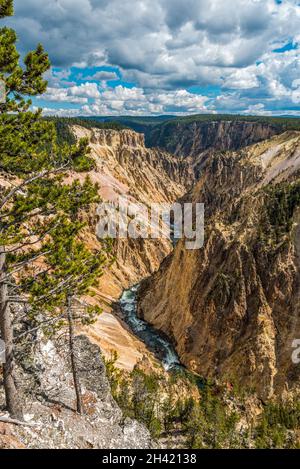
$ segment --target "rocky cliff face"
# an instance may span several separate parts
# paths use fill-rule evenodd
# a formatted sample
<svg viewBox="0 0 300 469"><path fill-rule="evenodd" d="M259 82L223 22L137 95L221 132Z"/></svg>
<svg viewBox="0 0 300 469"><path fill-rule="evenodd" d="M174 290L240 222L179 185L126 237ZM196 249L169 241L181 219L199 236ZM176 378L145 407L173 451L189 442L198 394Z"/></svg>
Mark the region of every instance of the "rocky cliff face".
<svg viewBox="0 0 300 469"><path fill-rule="evenodd" d="M79 370L85 414L79 416L75 411L75 398L68 352L65 337L56 338L55 342L39 335L38 339L31 337L30 343L23 344L18 365L18 381L24 397L25 425L19 426L0 422L0 448L63 449L80 449L149 448L153 445L148 430L136 421L128 418L124 420L121 410L112 398L109 384L105 372L105 367L98 347L94 345L84 336L78 336L75 343L79 366ZM2 389L0 395L0 402L3 403Z"/></svg>
<svg viewBox="0 0 300 469"><path fill-rule="evenodd" d="M203 122L199 121L189 122L170 122L154 128L148 138L147 143L151 146L157 146L166 150L173 154L186 157L190 156L194 157L208 149L215 150L236 150L262 140L269 138L280 131L274 126L268 124L253 122L235 121L211 121Z"/></svg>
<svg viewBox="0 0 300 469"><path fill-rule="evenodd" d="M151 203L172 203L184 194L193 181L193 174L189 164L163 151L145 148L143 135L130 130L117 131L96 129L88 130L81 127L74 127L74 131L77 137L89 137L92 154L96 162L96 168L89 175L93 181L99 183L101 196L104 201L116 202L119 196L126 196L131 202L144 204L149 207ZM166 240L127 240L118 239L114 245L116 261L109 274L102 278L100 288L102 293L112 298L117 298L123 289L137 282L157 269L163 259L171 250L171 244Z"/></svg>
<svg viewBox="0 0 300 469"><path fill-rule="evenodd" d="M269 124L254 122L249 122L233 120L233 121L181 122L169 122L160 126L155 127L150 133L147 139L148 146L157 146L175 155L187 158L193 168L196 180L200 177L202 167L206 160L212 153L217 151L236 150L252 144L270 138L281 131L277 128Z"/></svg>
<svg viewBox="0 0 300 469"><path fill-rule="evenodd" d="M75 125L72 130L78 138L86 136L89 140L91 149L96 165L95 169L89 173L91 180L99 184L100 192L103 201L116 202L120 196L125 196L133 203L142 203L149 207L151 203L172 203L185 193L193 181L193 173L188 163L161 150L155 149L146 149L144 142L144 136L131 130L124 130L120 131L96 129L89 130ZM113 349L117 351L119 356L118 364L124 368L130 369L148 353L145 346L127 331L123 324L111 314L111 304L119 298L123 289L134 285L158 269L162 261L172 250L172 246L169 240L165 239L152 240L148 239L116 239L113 246L115 261L111 267L99 281L99 285L95 290L96 296L86 300L99 303L103 306L104 312L100 317L98 322L87 331L90 337L109 355ZM96 235L96 228L97 218L96 214L89 214L91 228L87 231L85 240L92 247L98 246L99 241ZM78 178L78 174L70 174L70 178Z"/></svg>
<svg viewBox="0 0 300 469"><path fill-rule="evenodd" d="M88 133L92 144L96 144L102 146L118 148L126 146L132 148L142 148L145 146L144 139L144 134L135 132L128 129L121 130L101 129L94 129ZM83 130L81 127L81 130L77 127L75 131L79 132Z"/></svg>
<svg viewBox="0 0 300 469"><path fill-rule="evenodd" d="M256 390L259 396L264 399L289 392L299 385L299 365L294 364L291 359L293 340L300 337L299 298L300 287L299 240L300 230L298 222L300 153L300 134L293 131L236 152L222 152L210 156L206 162L200 179L191 195L193 202L205 202L205 242L202 249L195 251L187 251L183 241L178 243L173 254L166 258L158 272L143 282L140 292L139 305L139 315L171 337L184 364L188 367L207 377L217 377Z"/></svg>

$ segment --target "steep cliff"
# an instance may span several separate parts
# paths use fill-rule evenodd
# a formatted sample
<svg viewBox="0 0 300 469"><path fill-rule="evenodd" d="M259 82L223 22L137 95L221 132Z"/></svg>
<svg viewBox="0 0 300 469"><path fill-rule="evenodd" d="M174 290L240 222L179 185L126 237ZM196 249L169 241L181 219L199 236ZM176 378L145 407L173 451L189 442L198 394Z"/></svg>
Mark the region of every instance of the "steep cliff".
<svg viewBox="0 0 300 469"><path fill-rule="evenodd" d="M142 283L139 298L139 314L156 327L171 337L184 364L188 367L207 377L217 377L257 391L259 396L265 399L291 391L299 385L300 368L291 359L293 340L300 337L299 299L300 283L298 206L300 202L299 170L300 166L300 135L296 132L288 132L236 152L221 152L211 155L205 163L201 177L191 195L193 201L205 203L205 241L202 249L194 251L186 251L183 239L178 243L173 253L165 259L159 271Z"/></svg>
<svg viewBox="0 0 300 469"><path fill-rule="evenodd" d="M194 157L208 149L221 150L236 150L240 148L268 138L280 132L279 128L271 124L264 123L233 120L222 121L218 120L198 121L191 122L171 121L164 124L153 128L147 139L147 143L151 146L157 146L166 150L173 154L186 157L190 156Z"/></svg>
<svg viewBox="0 0 300 469"><path fill-rule="evenodd" d="M144 136L130 130L124 130L120 131L95 129L89 130L77 126L73 128L77 137L88 137L93 156L96 163L95 169L88 174L93 181L99 183L102 200L116 202L119 196L126 196L131 202L144 204L149 207L151 203L172 203L185 193L193 182L193 173L188 163L163 151L155 149L147 149L144 144ZM144 277L158 268L162 260L171 250L171 244L168 240L119 239L114 242L114 252L117 259L111 270L101 281L99 292L112 298L117 298L123 289L139 281ZM91 233L91 243L94 239Z"/></svg>
<svg viewBox="0 0 300 469"><path fill-rule="evenodd" d="M33 333L27 342L23 342L22 347L18 347L17 377L20 391L22 392L26 423L20 426L8 423L0 422L0 448L59 449L81 449L148 448L153 445L148 430L135 420L124 418L120 409L112 397L109 383L105 371L105 367L98 347L94 345L84 336L78 336L75 340L76 353L79 365L79 375L82 386L82 397L85 413L81 416L74 411L75 397L69 360L69 351L65 338L62 334L53 341L39 334L37 338ZM1 387L0 392L0 402L2 407L4 397Z"/></svg>
<svg viewBox="0 0 300 469"><path fill-rule="evenodd" d="M235 120L214 120L203 121L171 121L158 126L154 127L147 137L147 144L150 146L157 146L171 153L180 157L185 157L193 169L196 180L200 177L203 164L212 152L231 150L236 150L271 137L282 131L279 127L271 124L259 122L251 122Z"/></svg>

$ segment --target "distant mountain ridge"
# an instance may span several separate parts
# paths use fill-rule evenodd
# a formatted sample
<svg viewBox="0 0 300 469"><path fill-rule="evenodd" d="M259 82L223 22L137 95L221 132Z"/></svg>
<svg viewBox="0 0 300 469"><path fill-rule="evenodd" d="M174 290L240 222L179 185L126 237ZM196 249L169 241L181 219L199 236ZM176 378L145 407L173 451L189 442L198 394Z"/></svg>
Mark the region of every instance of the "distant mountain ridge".
<svg viewBox="0 0 300 469"><path fill-rule="evenodd" d="M172 115L146 116L91 116L87 117L83 116L78 117L83 120L106 123L114 123L128 127L138 132L145 133L146 145L153 146L151 134L154 127L157 131L158 127L174 125L180 123L191 124L197 122L209 122L230 121L234 122L238 121L245 122L254 122L268 124L277 127L279 131L292 130L300 130L300 118L293 116L261 116L251 115L247 116L238 114L197 114L193 115L178 116Z"/></svg>
<svg viewBox="0 0 300 469"><path fill-rule="evenodd" d="M84 117L80 117L80 119L90 121L104 123L116 123L123 126L128 127L137 132L143 133L147 134L150 129L155 126L171 120L176 119L176 116L168 115L164 115L160 116L142 116L138 117L130 116L98 116Z"/></svg>

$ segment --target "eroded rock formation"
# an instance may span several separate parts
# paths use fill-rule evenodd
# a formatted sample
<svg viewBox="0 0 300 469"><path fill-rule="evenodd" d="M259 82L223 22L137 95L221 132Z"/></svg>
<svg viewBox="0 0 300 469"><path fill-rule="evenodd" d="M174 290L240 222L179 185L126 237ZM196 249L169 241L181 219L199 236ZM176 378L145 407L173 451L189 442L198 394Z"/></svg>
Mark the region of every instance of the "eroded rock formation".
<svg viewBox="0 0 300 469"><path fill-rule="evenodd" d="M144 144L144 136L131 130L124 130L120 131L96 129L89 130L75 125L72 129L78 138L85 137L89 138L91 150L96 164L95 169L88 174L91 179L99 184L100 194L104 202L116 202L120 196L126 196L131 202L144 204L149 207L151 203L172 203L182 196L192 184L194 176L188 163L161 150L155 149L147 149ZM167 239L129 239L116 239L113 246L115 261L99 281L99 285L95 290L95 296L85 299L90 303L97 303L102 305L104 312L99 318L96 324L85 331L93 341L100 345L102 349L109 356L114 349L118 354L118 364L123 368L130 369L148 353L146 347L127 330L124 324L111 314L111 304L120 297L122 290L140 282L144 278L158 269L162 261L172 251L172 243ZM86 233L85 240L92 248L100 245L96 235L97 214L89 214L89 228ZM70 178L78 178L78 174L70 174ZM82 179L86 176L81 174Z"/></svg>
<svg viewBox="0 0 300 469"><path fill-rule="evenodd" d="M188 157L189 156L195 157L206 150L237 150L241 148L268 138L281 131L277 128L269 124L234 120L230 121L214 121L210 120L206 121L196 121L190 122L171 121L154 128L147 139L147 143L152 146L157 146L166 150L175 155Z"/></svg>
<svg viewBox="0 0 300 469"><path fill-rule="evenodd" d="M79 127L74 127L74 131L77 137L89 137L92 154L96 162L96 168L89 175L93 181L99 183L101 196L104 201L116 202L119 196L126 196L131 202L142 203L148 206L152 203L172 203L182 196L193 183L193 173L188 163L165 152L157 149L147 149L144 144L144 136L131 130L124 130L120 131L95 129L89 130ZM167 240L148 240L118 239L114 244L116 261L111 270L101 281L99 290L103 294L115 299L120 295L122 289L134 284L157 269L163 259L172 249L171 243Z"/></svg>
<svg viewBox="0 0 300 469"><path fill-rule="evenodd" d="M196 180L201 176L202 167L211 154L219 151L236 150L269 138L282 131L279 128L271 124L238 120L226 121L218 120L198 121L196 120L191 122L171 121L156 127L149 133L147 140L148 146L157 146L177 156L186 158L193 170Z"/></svg>
<svg viewBox="0 0 300 469"><path fill-rule="evenodd" d="M207 377L217 377L253 389L264 399L291 391L298 386L300 368L291 359L293 340L300 337L299 297L300 288L299 275L299 242L300 230L298 222L300 151L300 135L296 132L289 132L235 152L222 152L211 155L206 162L200 179L191 195L192 201L205 203L205 241L202 249L194 251L186 251L183 239L178 243L173 253L165 259L157 273L143 282L139 300L139 315L172 338L183 364Z"/></svg>

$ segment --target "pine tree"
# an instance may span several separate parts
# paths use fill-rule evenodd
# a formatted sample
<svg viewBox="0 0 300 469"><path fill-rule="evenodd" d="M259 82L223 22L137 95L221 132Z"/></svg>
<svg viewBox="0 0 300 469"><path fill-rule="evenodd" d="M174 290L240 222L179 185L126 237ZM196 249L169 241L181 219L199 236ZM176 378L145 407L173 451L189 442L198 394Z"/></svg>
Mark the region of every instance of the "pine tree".
<svg viewBox="0 0 300 469"><path fill-rule="evenodd" d="M6 16L12 16L13 14L13 0L1 0L0 3L0 18L2 18Z"/></svg>
<svg viewBox="0 0 300 469"><path fill-rule="evenodd" d="M102 311L98 306L90 306L80 303L80 297L88 292L93 295L89 288L97 284L105 266L111 261L110 254L110 242L107 241L101 252L89 249L76 236L84 224L78 220L66 220L53 231L49 243L45 246L48 252L43 258L47 268L27 268L26 275L20 283L22 290L28 293L32 309L32 315L41 310L46 311L52 318L57 319L51 326L57 329L63 328L66 322L68 327L70 359L77 405L77 412L81 414L83 410L80 381L74 339L75 323L87 325L93 323Z"/></svg>
<svg viewBox="0 0 300 469"><path fill-rule="evenodd" d="M63 300L66 305L67 289L72 296L87 290L98 274L104 262L103 256L99 252L89 253L79 239L85 224L80 220L80 213L94 203L98 202L98 188L88 179L81 185L77 180L68 184L64 182L65 172L71 169L75 172L86 171L93 167L93 161L89 155L87 140L82 140L76 145L58 145L54 124L42 118L40 110L32 112L29 97L43 93L48 85L42 76L50 67L49 60L41 45L26 55L22 66L16 47L17 35L12 29L4 27L0 29L0 79L5 83L5 100L0 105L0 174L7 181L7 185L0 187L0 320L1 336L6 346L6 362L4 366L4 384L7 408L11 416L18 419L22 419L22 407L14 372L14 340L10 305L15 299L10 296L10 288L18 290L18 298L23 297L32 302L32 314L39 308L50 314L54 314ZM13 14L13 2L8 0L0 0L0 18Z"/></svg>

